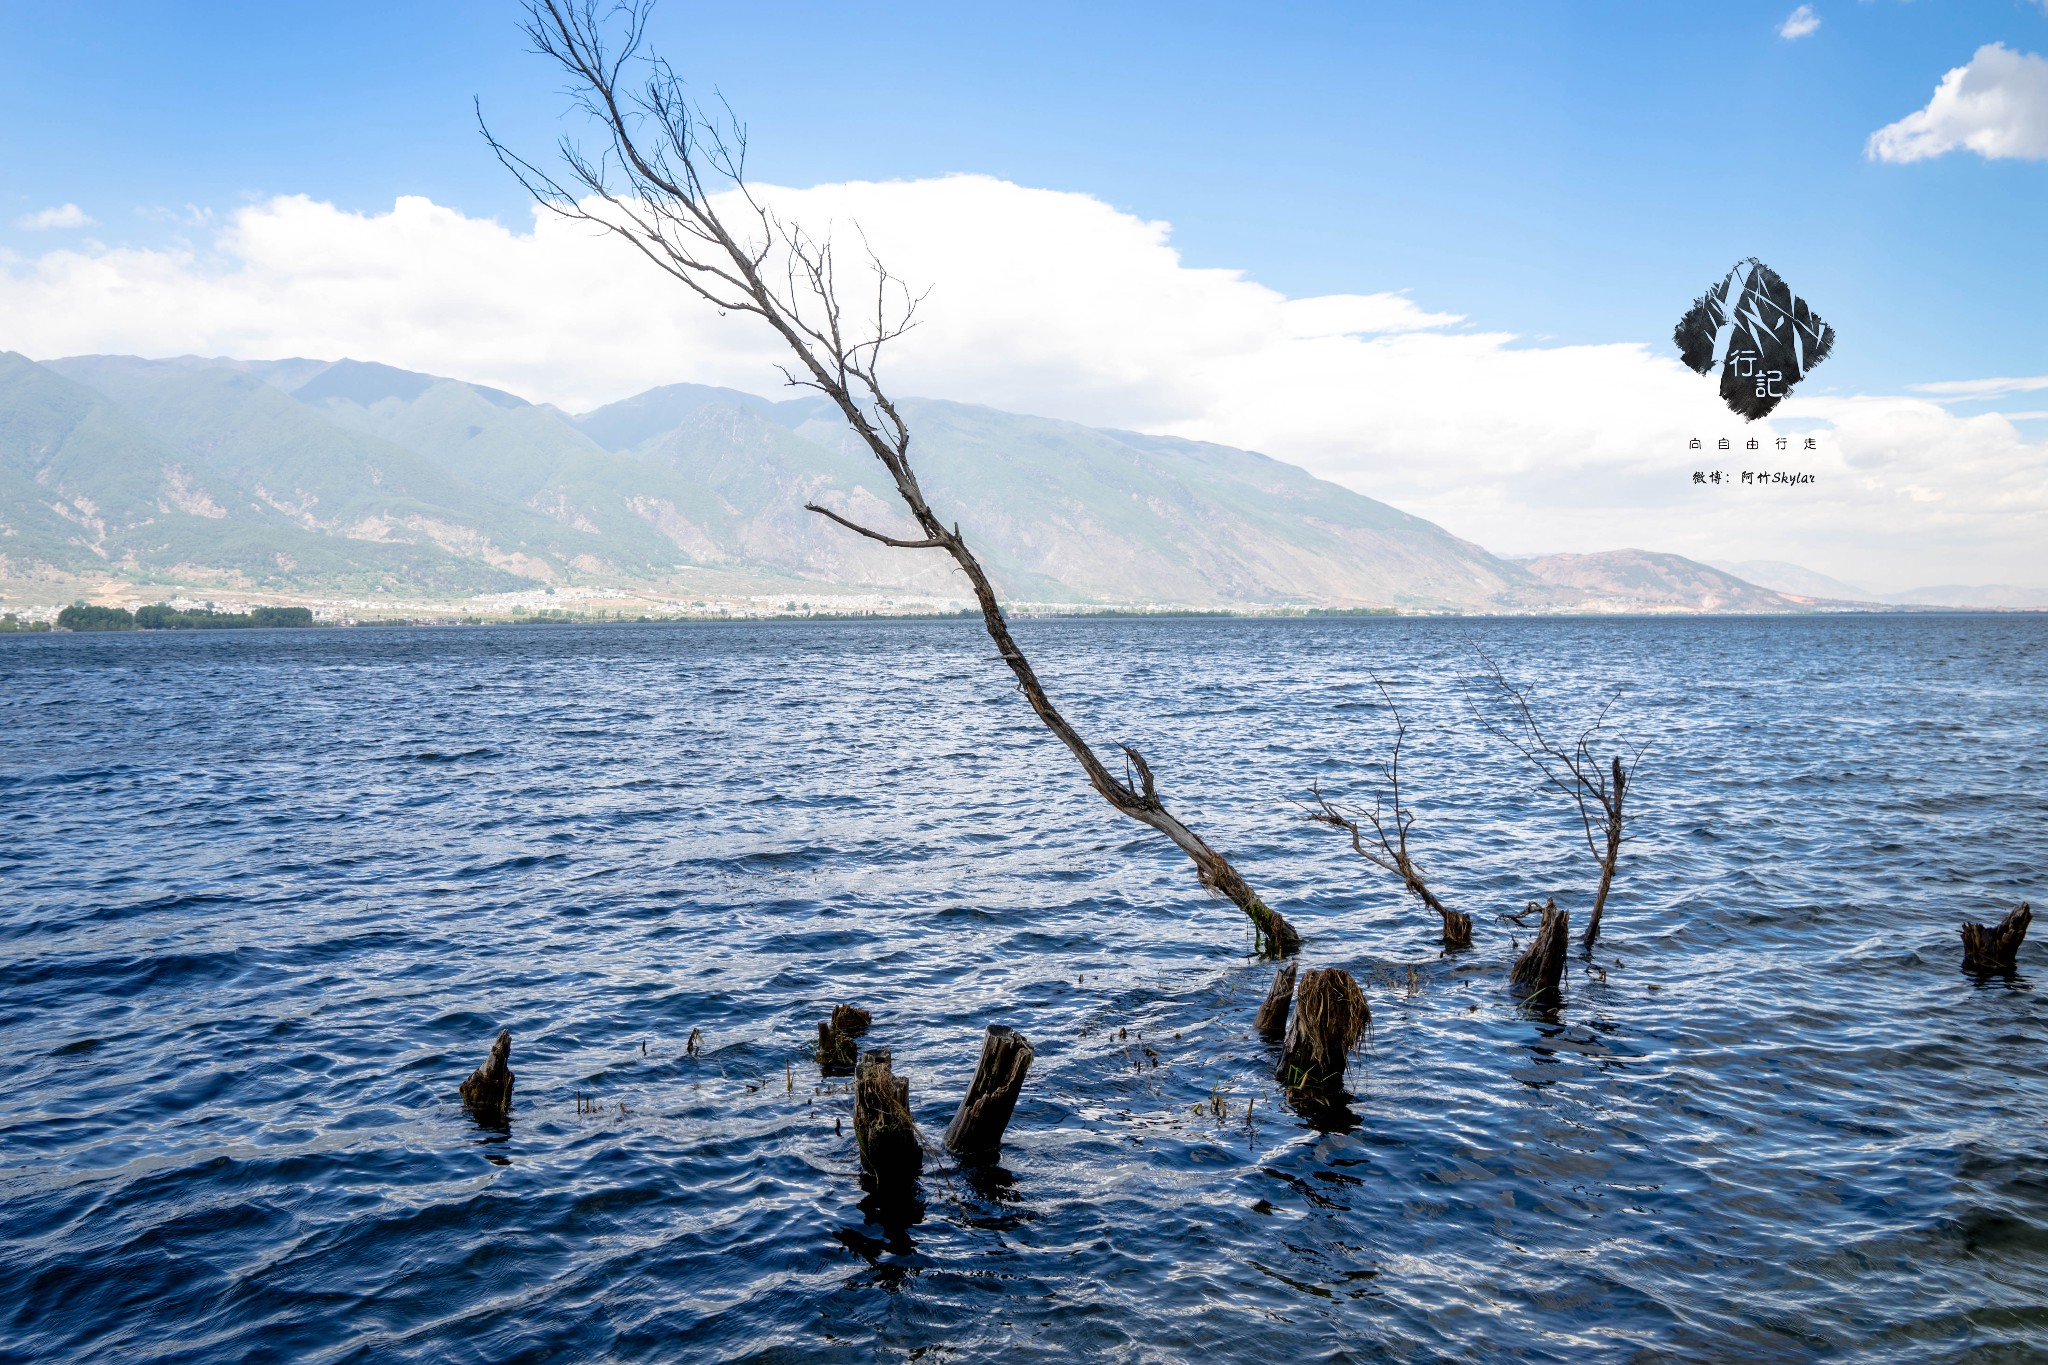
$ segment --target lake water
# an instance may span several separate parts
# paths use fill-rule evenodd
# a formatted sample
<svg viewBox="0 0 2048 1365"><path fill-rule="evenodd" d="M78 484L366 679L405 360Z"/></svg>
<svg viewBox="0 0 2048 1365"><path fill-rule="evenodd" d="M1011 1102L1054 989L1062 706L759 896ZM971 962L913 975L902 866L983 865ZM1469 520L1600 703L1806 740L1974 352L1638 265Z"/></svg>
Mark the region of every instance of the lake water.
<svg viewBox="0 0 2048 1365"><path fill-rule="evenodd" d="M1305 965L1348 967L1370 996L1375 1025L1351 1067L1351 1121L1313 1126L1279 1094L1251 1018L1273 970L1165 840L1111 813L1032 717L972 622L239 632L0 638L0 1359L44 1361L1115 1360L2012 1361L2048 1359L2048 950L2038 931L2013 978L1964 976L1956 927L2048 892L2048 617L1861 617L1792 619L1023 622L1024 643L1085 733L1142 746L1170 803L1303 930ZM1594 878L1571 813L1472 720L1467 690L1484 654L1500 659L1562 723L1624 684L1617 733L1646 743L1629 843L1593 962L1573 954L1561 1011L1527 1013L1503 981L1517 929L1496 916L1551 893L1582 919ZM863 1202L846 1091L807 1058L817 1019L841 1000L870 1008L929 1138L945 1127L991 1021L1017 1026L1038 1050L998 1171L929 1162L914 1223ZM1412 721L1405 767L1420 863L1478 926L1473 950L1443 957L1430 915L1286 803L1309 785L1365 796L1388 735L1376 673ZM502 1130L477 1123L455 1093L500 1026L513 1030L517 1097Z"/></svg>

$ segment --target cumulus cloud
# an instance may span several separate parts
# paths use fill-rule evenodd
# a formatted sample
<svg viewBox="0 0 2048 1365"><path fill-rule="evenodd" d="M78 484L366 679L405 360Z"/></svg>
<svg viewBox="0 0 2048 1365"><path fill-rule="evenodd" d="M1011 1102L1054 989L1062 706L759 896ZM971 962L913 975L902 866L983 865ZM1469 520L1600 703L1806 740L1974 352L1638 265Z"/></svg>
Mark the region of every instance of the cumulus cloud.
<svg viewBox="0 0 2048 1365"><path fill-rule="evenodd" d="M77 204L68 202L60 206L51 207L18 217L15 221L17 227L29 230L43 230L87 227L95 225L96 220L87 215Z"/></svg>
<svg viewBox="0 0 2048 1365"><path fill-rule="evenodd" d="M1783 21L1778 31L1780 36L1788 41L1805 37L1815 32L1821 25L1821 20L1815 13L1811 5L1801 4Z"/></svg>
<svg viewBox="0 0 2048 1365"><path fill-rule="evenodd" d="M1980 47L1967 65L1946 72L1926 106L1873 133L1867 142L1866 155L1874 160L1903 163L1929 159L1963 147L1987 158L2048 159L2048 58L2013 51L1998 42Z"/></svg>
<svg viewBox="0 0 2048 1365"><path fill-rule="evenodd" d="M1092 197L964 177L761 191L786 218L815 226L858 223L878 254L928 295L921 322L883 361L894 391L1256 448L1424 516L1500 552L1643 546L1720 559L1788 559L1884 589L1925 582L2038 580L2048 458L2003 417L1956 418L1934 398L1791 398L1769 422L1745 426L1662 344L1540 345L1367 280L1357 292L1291 299L1235 271L1184 265L1164 224L1123 213ZM779 343L752 317L719 317L615 240L544 214L522 231L411 197L380 213L351 213L298 196L240 208L202 249L142 250L95 245L0 261L0 346L43 358L84 352L364 358L485 383L577 410L681 379L779 396ZM1798 490L1694 486L1693 470L1799 469L1820 479Z"/></svg>

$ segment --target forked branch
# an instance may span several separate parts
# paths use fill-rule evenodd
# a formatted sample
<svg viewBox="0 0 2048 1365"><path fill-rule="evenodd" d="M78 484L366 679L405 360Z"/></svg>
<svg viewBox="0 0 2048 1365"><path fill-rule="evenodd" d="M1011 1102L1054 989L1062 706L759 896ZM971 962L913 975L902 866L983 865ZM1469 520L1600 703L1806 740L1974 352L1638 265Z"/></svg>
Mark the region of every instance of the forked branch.
<svg viewBox="0 0 2048 1365"><path fill-rule="evenodd" d="M1230 899L1250 917L1266 950L1283 956L1299 946L1296 931L1258 897L1231 864L1165 808L1145 761L1128 745L1122 750L1142 780L1117 776L1057 710L1009 630L994 587L957 528L948 528L928 504L910 461L911 431L876 374L882 351L913 326L920 298L867 253L873 289L872 313L855 318L844 309L832 243L785 222L753 193L745 177L746 132L723 104L715 116L694 102L669 64L643 50L653 0L525 0L525 30L536 51L563 70L576 105L596 123L603 146L591 154L567 137L557 147L562 169L551 173L507 148L483 128L493 152L543 207L617 236L705 302L722 310L755 315L782 337L794 362L783 371L788 383L824 394L886 471L922 539L884 536L814 503L809 509L885 545L946 550L973 590L986 629L1039 720L1075 756L1095 790L1117 811L1166 835L1195 865L1200 884Z"/></svg>
<svg viewBox="0 0 2048 1365"><path fill-rule="evenodd" d="M1498 661L1481 654L1494 692L1505 707L1505 718L1473 707L1482 725L1533 764L1547 784L1566 795L1581 820L1584 841L1599 870L1599 882L1582 943L1589 952L1597 939L1625 836L1625 803L1647 742L1600 760L1593 750L1622 691L1618 688L1600 707L1593 720L1568 742L1556 741L1544 732L1526 691L1509 680Z"/></svg>
<svg viewBox="0 0 2048 1365"><path fill-rule="evenodd" d="M1450 947L1470 946L1472 927L1470 917L1447 907L1427 883L1409 850L1409 834L1415 818L1402 797L1400 761L1407 730L1406 723L1383 680L1372 678L1394 719L1395 731L1390 757L1380 772L1385 791L1374 795L1372 807L1340 807L1312 784L1310 801L1302 804L1305 819L1347 832L1355 854L1401 878L1404 886L1440 918L1444 943Z"/></svg>

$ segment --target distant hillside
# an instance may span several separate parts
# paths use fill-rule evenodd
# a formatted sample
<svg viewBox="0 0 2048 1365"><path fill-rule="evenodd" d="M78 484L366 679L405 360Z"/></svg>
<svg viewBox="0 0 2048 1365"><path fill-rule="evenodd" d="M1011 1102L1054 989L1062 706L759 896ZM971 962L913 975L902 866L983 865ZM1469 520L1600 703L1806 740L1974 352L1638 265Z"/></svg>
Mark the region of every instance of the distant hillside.
<svg viewBox="0 0 2048 1365"><path fill-rule="evenodd" d="M1713 567L1680 556L1631 549L1589 554L1551 554L1526 561L1522 566L1534 576L1558 590L1569 609L1588 611L1661 611L1770 613L1812 610L1813 601L1760 587Z"/></svg>
<svg viewBox="0 0 2048 1365"><path fill-rule="evenodd" d="M1935 585L1887 595L1880 600L1892 603L1963 608L1978 610L2048 610L2048 588L2003 584L1985 585Z"/></svg>
<svg viewBox="0 0 2048 1365"><path fill-rule="evenodd" d="M0 578L109 574L135 582L310 592L383 592L452 597L524 587L725 582L763 592L826 584L956 596L962 590L943 557L889 549L802 510L814 500L878 527L905 527L881 470L815 399L778 403L727 390L671 385L575 418L493 389L371 363L78 357L42 364L0 353ZM1434 525L1260 455L1218 446L1095 429L947 402L907 401L921 475L936 504L960 523L1012 599L1083 604L1379 606L1461 610L1547 607L1554 596L1541 580Z"/></svg>
<svg viewBox="0 0 2048 1365"><path fill-rule="evenodd" d="M1778 561L1713 562L1714 566L1756 584L1784 592L1825 599L1913 606L1958 608L1980 610L2048 610L2048 588L2002 584L1980 585L1935 585L1888 593L1878 593L1839 581L1796 564Z"/></svg>
<svg viewBox="0 0 2048 1365"><path fill-rule="evenodd" d="M1885 600L1878 594L1793 563L1775 560L1734 562L1715 560L1709 562L1711 566L1755 585L1780 592L1822 600L1877 602Z"/></svg>

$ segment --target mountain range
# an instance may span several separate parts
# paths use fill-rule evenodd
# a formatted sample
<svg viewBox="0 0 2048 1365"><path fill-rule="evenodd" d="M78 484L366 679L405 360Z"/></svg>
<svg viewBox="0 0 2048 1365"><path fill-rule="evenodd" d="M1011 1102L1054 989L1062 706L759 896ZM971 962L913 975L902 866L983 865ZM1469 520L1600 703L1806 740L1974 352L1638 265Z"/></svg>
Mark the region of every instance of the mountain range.
<svg viewBox="0 0 2048 1365"><path fill-rule="evenodd" d="M714 598L836 598L861 591L943 603L964 590L944 556L885 547L803 509L814 501L886 533L911 533L884 473L820 398L771 401L733 390L673 384L576 416L495 389L369 362L84 356L43 362L0 352L0 585L96 586L144 599L169 591L452 600L553 589ZM1260 454L1205 443L1089 427L940 400L902 403L914 437L913 458L932 502L961 527L1009 601L1055 606L1391 608L1434 611L1811 610L1832 594L1777 590L1677 556L1631 551L1507 561L1424 520Z"/></svg>

